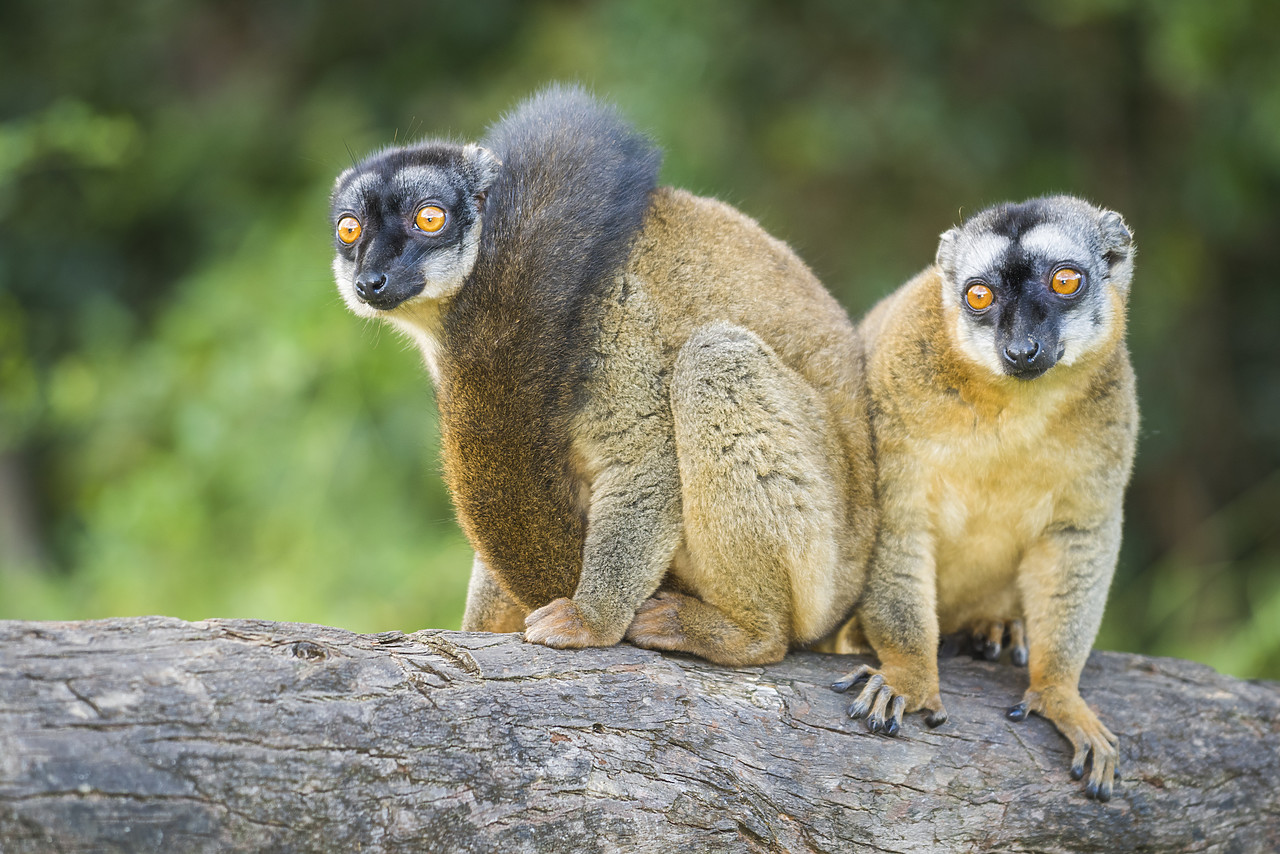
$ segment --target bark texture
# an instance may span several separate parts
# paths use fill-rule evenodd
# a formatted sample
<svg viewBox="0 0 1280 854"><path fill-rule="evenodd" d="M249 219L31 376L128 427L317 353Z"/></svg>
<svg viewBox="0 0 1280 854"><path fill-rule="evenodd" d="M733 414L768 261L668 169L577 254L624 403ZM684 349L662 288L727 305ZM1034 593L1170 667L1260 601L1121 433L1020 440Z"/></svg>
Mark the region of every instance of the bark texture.
<svg viewBox="0 0 1280 854"><path fill-rule="evenodd" d="M1123 778L1111 803L1089 801L1068 774L1068 744L1042 718L1015 725L1002 715L1025 687L1025 670L962 658L942 662L942 685L951 721L931 731L914 715L897 739L868 734L843 712L849 701L827 685L859 660L801 652L772 667L729 670L631 647L562 652L524 644L518 636L435 631L362 635L328 627L235 620L190 623L162 617L74 623L0 622L0 852L368 851L373 852L836 851L1143 851L1266 852L1280 849L1280 685L1236 680L1191 662L1095 652L1084 675L1082 693L1121 740Z"/></svg>

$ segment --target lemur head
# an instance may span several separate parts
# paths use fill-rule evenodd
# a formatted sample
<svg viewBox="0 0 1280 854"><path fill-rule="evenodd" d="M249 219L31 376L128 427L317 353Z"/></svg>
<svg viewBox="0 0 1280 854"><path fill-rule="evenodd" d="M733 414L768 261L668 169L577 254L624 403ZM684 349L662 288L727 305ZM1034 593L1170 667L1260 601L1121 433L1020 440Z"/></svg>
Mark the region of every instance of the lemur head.
<svg viewBox="0 0 1280 854"><path fill-rule="evenodd" d="M1069 364L1111 339L1117 324L1124 324L1123 313L1133 269L1132 237L1121 216L1070 196L1054 196L988 208L942 235L935 260L942 273L942 298L948 317L954 317L956 342L962 353L996 373L1028 380L1041 376L1057 363Z"/></svg>
<svg viewBox="0 0 1280 854"><path fill-rule="evenodd" d="M390 312L410 300L441 300L455 294L472 270L477 256L485 196L502 166L490 152L477 146L427 142L415 146L390 149L372 156L339 176L331 197L331 216L336 252L333 268L338 287L350 310L364 317Z"/></svg>

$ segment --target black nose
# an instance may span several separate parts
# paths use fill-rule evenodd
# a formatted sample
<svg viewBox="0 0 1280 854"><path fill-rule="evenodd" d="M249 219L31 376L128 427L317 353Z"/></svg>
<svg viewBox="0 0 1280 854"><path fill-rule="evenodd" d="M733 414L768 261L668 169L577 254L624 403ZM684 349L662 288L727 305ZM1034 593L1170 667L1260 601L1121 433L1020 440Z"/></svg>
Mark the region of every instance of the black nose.
<svg viewBox="0 0 1280 854"><path fill-rule="evenodd" d="M370 273L359 276L355 283L355 289L359 297L364 300L372 299L383 289L387 281L387 275L380 273Z"/></svg>
<svg viewBox="0 0 1280 854"><path fill-rule="evenodd" d="M1028 337L1020 342L1008 344L1004 349L1004 357L1011 366L1020 371L1035 367L1034 363L1041 350L1040 342Z"/></svg>

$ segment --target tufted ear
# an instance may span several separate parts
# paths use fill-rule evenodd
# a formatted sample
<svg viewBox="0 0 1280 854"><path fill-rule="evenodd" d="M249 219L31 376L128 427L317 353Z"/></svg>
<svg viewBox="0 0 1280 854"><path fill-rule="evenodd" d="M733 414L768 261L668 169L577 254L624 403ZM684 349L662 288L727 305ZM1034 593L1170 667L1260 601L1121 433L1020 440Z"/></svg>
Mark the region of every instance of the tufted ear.
<svg viewBox="0 0 1280 854"><path fill-rule="evenodd" d="M947 277L951 277L954 270L954 251L960 232L960 228L953 228L941 234L935 258L935 263Z"/></svg>
<svg viewBox="0 0 1280 854"><path fill-rule="evenodd" d="M1133 272L1134 249L1131 231L1119 213L1105 209L1100 215L1098 223L1102 239L1102 254L1109 267L1109 279L1116 286L1127 290L1131 281Z"/></svg>
<svg viewBox="0 0 1280 854"><path fill-rule="evenodd" d="M475 144L469 144L464 147L463 153L473 170L476 182L476 197L482 199L496 180L502 169L502 163L490 150Z"/></svg>

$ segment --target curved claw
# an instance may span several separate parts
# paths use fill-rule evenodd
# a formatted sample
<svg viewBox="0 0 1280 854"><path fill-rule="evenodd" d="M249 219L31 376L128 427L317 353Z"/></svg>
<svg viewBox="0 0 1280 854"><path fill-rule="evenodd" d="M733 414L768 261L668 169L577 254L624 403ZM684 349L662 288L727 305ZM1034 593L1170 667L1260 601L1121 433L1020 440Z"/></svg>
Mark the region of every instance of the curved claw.
<svg viewBox="0 0 1280 854"><path fill-rule="evenodd" d="M905 706L905 697L898 695L893 700L884 732L891 737L897 735L900 729Z"/></svg>
<svg viewBox="0 0 1280 854"><path fill-rule="evenodd" d="M838 692L844 692L866 679L875 671L870 665L863 664L857 670L853 671L831 684L831 689Z"/></svg>
<svg viewBox="0 0 1280 854"><path fill-rule="evenodd" d="M984 658L989 661L997 661L1000 657L1002 650L1002 643L1005 633L1005 625L1001 622L995 622L990 627L983 652Z"/></svg>
<svg viewBox="0 0 1280 854"><path fill-rule="evenodd" d="M1090 750L1094 768L1085 787L1085 793L1087 797L1103 802L1109 801L1112 795L1113 781L1115 774L1115 761L1113 757L1109 756L1099 762L1097 752ZM1074 777L1075 768L1073 766L1072 771Z"/></svg>
<svg viewBox="0 0 1280 854"><path fill-rule="evenodd" d="M1029 657L1024 624L1022 620L1013 620L1009 626L1009 644L1011 648L1011 661L1015 666L1023 667L1027 665Z"/></svg>
<svg viewBox="0 0 1280 854"><path fill-rule="evenodd" d="M867 717L867 729L872 732L884 732L888 735L888 728L886 720L886 715L890 700L894 697L893 689L886 686L881 688L877 695L873 706Z"/></svg>
<svg viewBox="0 0 1280 854"><path fill-rule="evenodd" d="M848 713L851 718L860 718L866 716L871 709L877 694L884 685L884 677L878 673L873 673L868 680L859 696L849 708Z"/></svg>
<svg viewBox="0 0 1280 854"><path fill-rule="evenodd" d="M1107 751L1105 756L1099 762L1099 751L1095 749L1089 749L1093 765L1088 783L1085 788L1086 796L1096 799L1101 802L1106 802L1111 799L1118 758L1114 745L1108 745L1111 749Z"/></svg>

